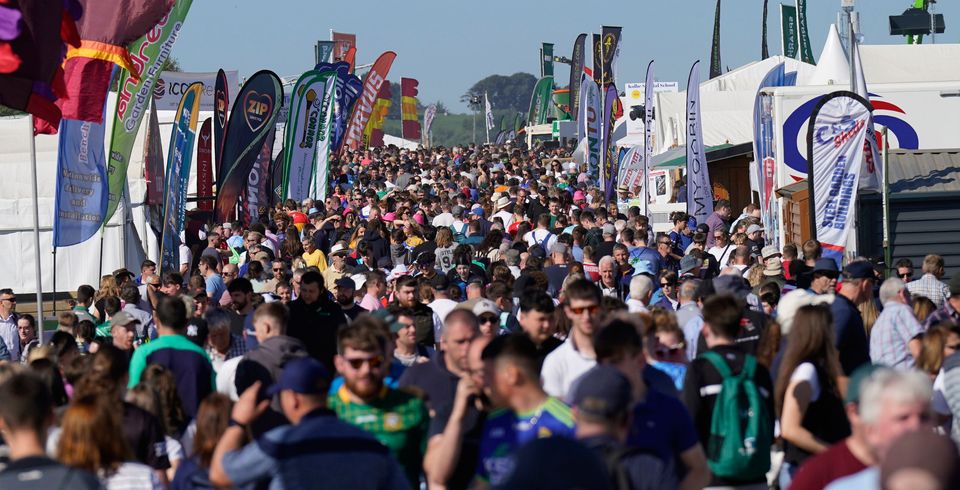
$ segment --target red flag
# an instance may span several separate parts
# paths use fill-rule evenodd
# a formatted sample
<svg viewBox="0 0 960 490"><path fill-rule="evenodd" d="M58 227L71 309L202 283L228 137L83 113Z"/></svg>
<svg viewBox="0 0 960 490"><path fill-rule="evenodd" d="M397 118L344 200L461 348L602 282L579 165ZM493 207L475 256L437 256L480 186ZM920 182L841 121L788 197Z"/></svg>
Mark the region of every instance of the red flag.
<svg viewBox="0 0 960 490"><path fill-rule="evenodd" d="M371 115L375 101L382 85L396 57L396 53L388 50L377 59L364 79L362 91L347 125L344 140L343 147L355 150L361 145L363 131Z"/></svg>
<svg viewBox="0 0 960 490"><path fill-rule="evenodd" d="M332 32L331 39L334 43L332 56L334 61L346 61L346 55L349 50L356 47L356 34Z"/></svg>

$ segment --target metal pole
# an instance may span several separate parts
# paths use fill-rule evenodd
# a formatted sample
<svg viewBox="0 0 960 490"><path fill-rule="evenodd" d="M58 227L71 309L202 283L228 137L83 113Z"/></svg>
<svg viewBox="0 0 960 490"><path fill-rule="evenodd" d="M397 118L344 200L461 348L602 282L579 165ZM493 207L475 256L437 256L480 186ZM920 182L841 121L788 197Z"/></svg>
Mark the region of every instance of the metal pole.
<svg viewBox="0 0 960 490"><path fill-rule="evenodd" d="M37 315L37 319L40 324L38 331L38 339L42 345L44 341L43 336L43 313L42 282L40 260L41 260L40 247L39 220L38 191L37 163L36 156L35 137L33 132L34 120L32 113L27 118L29 135L28 139L31 162L31 172L32 184L31 189L33 201L33 214L35 258L36 293Z"/></svg>
<svg viewBox="0 0 960 490"><path fill-rule="evenodd" d="M882 208L883 230L883 239L884 259L888 270L892 270L892 252L890 240L889 197L889 180L888 173L889 169L888 152L888 130L885 126L881 131L883 142L881 151L882 163Z"/></svg>
<svg viewBox="0 0 960 490"><path fill-rule="evenodd" d="M857 78L855 63L855 51L857 42L855 33L854 32L852 8L848 13L847 17L849 33L849 44L848 53L850 76L850 92L856 92Z"/></svg>

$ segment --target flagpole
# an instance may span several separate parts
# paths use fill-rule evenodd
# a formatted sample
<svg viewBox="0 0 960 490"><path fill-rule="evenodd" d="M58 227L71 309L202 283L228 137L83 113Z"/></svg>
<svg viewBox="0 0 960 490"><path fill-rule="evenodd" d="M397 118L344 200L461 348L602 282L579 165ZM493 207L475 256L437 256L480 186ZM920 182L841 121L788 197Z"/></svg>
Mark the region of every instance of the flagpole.
<svg viewBox="0 0 960 490"><path fill-rule="evenodd" d="M29 134L29 150L31 161L31 172L32 184L31 189L33 201L33 226L34 236L35 258L36 294L37 319L40 325L38 332L38 337L41 344L43 344L43 313L42 282L40 260L41 260L40 247L39 220L38 191L37 162L36 155L35 136L33 132L34 124L34 118L32 114L28 114L27 118Z"/></svg>
<svg viewBox="0 0 960 490"><path fill-rule="evenodd" d="M888 130L885 126L882 130L882 167L883 171L882 180L882 205L883 227L883 242L884 258L887 270L891 270L891 255L889 221L889 203L888 154Z"/></svg>

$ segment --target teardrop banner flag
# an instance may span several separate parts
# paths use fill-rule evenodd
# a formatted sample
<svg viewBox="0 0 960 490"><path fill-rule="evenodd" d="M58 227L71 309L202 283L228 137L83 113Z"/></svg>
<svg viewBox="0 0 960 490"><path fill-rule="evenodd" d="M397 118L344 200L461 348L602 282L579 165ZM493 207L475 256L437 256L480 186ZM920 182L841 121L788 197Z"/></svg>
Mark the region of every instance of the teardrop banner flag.
<svg viewBox="0 0 960 490"><path fill-rule="evenodd" d="M226 221L233 213L240 194L246 186L249 174L259 155L265 137L275 122L279 109L283 103L283 91L280 78L270 70L262 70L251 76L242 87L231 109L226 129L222 166L223 176L218 187L215 211L216 222Z"/></svg>
<svg viewBox="0 0 960 490"><path fill-rule="evenodd" d="M215 85L214 102L213 134L216 159L216 175L218 186L221 181L222 177L223 144L225 137L225 130L228 116L227 112L229 104L229 86L226 75L222 68L218 72Z"/></svg>
<svg viewBox="0 0 960 490"><path fill-rule="evenodd" d="M641 207L641 211L642 215L647 215L650 200L649 195L649 176L651 168L654 150L654 138L653 134L654 128L654 73L655 63L652 59L647 68L644 92L644 144L643 167L641 178L642 192L640 196L642 200Z"/></svg>
<svg viewBox="0 0 960 490"><path fill-rule="evenodd" d="M270 206L272 207L276 204L283 201L283 177L285 152L285 148L281 148L280 152L271 164L270 175Z"/></svg>
<svg viewBox="0 0 960 490"><path fill-rule="evenodd" d="M203 123L200 129L197 156L197 208L203 210L213 210L213 194L212 153L211 118L207 118Z"/></svg>
<svg viewBox="0 0 960 490"><path fill-rule="evenodd" d="M570 103L569 101L570 112L574 117L578 117L580 104L580 86L584 64L586 35L582 32L577 38L574 44L571 59L569 85L569 89Z"/></svg>
<svg viewBox="0 0 960 490"><path fill-rule="evenodd" d="M258 220L261 209L265 209L269 201L269 186L270 176L269 172L271 163L277 125L271 124L255 161L247 177L246 186L241 199L241 219L244 225L248 225Z"/></svg>
<svg viewBox="0 0 960 490"><path fill-rule="evenodd" d="M283 199L289 198L299 202L308 196L314 172L314 165L317 147L317 135L323 125L325 134L328 125L333 96L337 81L336 71L311 70L303 74L294 86L291 96L291 105L286 128L284 132L284 146L287 150L284 154L284 188Z"/></svg>
<svg viewBox="0 0 960 490"><path fill-rule="evenodd" d="M386 78L397 54L388 50L376 60L363 81L363 89L347 125L343 144L347 148L355 150L361 145L363 131L371 114L381 86Z"/></svg>
<svg viewBox="0 0 960 490"><path fill-rule="evenodd" d="M546 123L550 105L552 101L553 83L553 77L549 76L540 78L535 86L532 94L529 108L527 121L528 125L538 125Z"/></svg>
<svg viewBox="0 0 960 490"><path fill-rule="evenodd" d="M578 116L578 125L579 131L578 136L579 140L587 139L587 164L588 174L593 182L599 182L600 148L601 108L601 102L599 88L595 80L583 74L580 86L580 104Z"/></svg>
<svg viewBox="0 0 960 490"><path fill-rule="evenodd" d="M707 218L713 213L713 195L703 141L699 86L700 82L699 69L699 60L692 67L689 75L687 89L686 138L687 202L687 213L696 219L697 223L705 223Z"/></svg>
<svg viewBox="0 0 960 490"><path fill-rule="evenodd" d="M190 172L190 164L199 112L199 105L203 84L197 81L185 91L175 116L168 154L163 215L163 231L161 241L161 273L179 270L179 256L180 234L184 227L187 184Z"/></svg>

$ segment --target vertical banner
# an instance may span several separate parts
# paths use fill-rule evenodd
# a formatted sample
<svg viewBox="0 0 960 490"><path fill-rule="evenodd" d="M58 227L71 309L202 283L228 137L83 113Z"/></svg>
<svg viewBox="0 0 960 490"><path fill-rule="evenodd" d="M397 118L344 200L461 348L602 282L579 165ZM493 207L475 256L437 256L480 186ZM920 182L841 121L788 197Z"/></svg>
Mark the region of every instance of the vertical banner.
<svg viewBox="0 0 960 490"><path fill-rule="evenodd" d="M374 63L364 79L362 92L353 110L346 128L346 132L343 143L346 147L354 150L358 149L361 143L363 131L368 121L381 86L385 80L396 57L396 53L387 50Z"/></svg>
<svg viewBox="0 0 960 490"><path fill-rule="evenodd" d="M769 58L768 39L767 21L768 17L768 0L763 0L762 18L761 41L761 60Z"/></svg>
<svg viewBox="0 0 960 490"><path fill-rule="evenodd" d="M581 73L582 79L580 86L580 110L577 116L578 120L578 137L581 141L586 138L587 144L587 172L592 182L599 182L600 148L601 106L601 101L599 87L593 79Z"/></svg>
<svg viewBox="0 0 960 490"><path fill-rule="evenodd" d="M871 107L868 101L853 92L839 91L825 96L817 103L809 120L807 136L808 180L810 188L811 209L816 238L823 246L823 256L834 259L840 267L850 230L856 226L854 215L868 123L871 119Z"/></svg>
<svg viewBox="0 0 960 490"><path fill-rule="evenodd" d="M553 77L543 77L536 84L532 95L529 109L527 123L530 125L538 125L547 123L552 96L553 86Z"/></svg>
<svg viewBox="0 0 960 490"><path fill-rule="evenodd" d="M570 107L570 113L575 117L579 114L580 102L580 86L584 64L586 34L581 33L574 42L571 60L570 75L568 89L569 87Z"/></svg>
<svg viewBox="0 0 960 490"><path fill-rule="evenodd" d="M797 12L795 6L780 4L781 28L781 46L783 56L790 58L799 59L799 52L797 22Z"/></svg>
<svg viewBox="0 0 960 490"><path fill-rule="evenodd" d="M773 197L773 190L776 180L776 163L775 159L776 149L774 137L774 128L771 107L764 108L763 104L772 105L772 98L761 93L764 88L786 85L785 67L784 63L779 63L768 72L761 82L755 99L753 128L754 132L753 152L754 156L754 173L758 191L762 222L765 230L777 230L776 221L777 214L776 201ZM768 233L768 240L779 246L779 233Z"/></svg>
<svg viewBox="0 0 960 490"><path fill-rule="evenodd" d="M618 160L614 152L615 146L612 141L613 129L620 108L620 104L616 86L612 84L607 86L605 90L604 105L601 132L601 156L600 160L603 174L603 181L605 185L605 194L607 202L615 197L617 169Z"/></svg>
<svg viewBox="0 0 960 490"><path fill-rule="evenodd" d="M161 241L161 256L160 273L179 270L179 255L180 233L184 228L187 184L190 172L190 164L199 112L199 104L203 86L202 83L194 83L185 91L175 116L169 147L163 213L163 229Z"/></svg>
<svg viewBox="0 0 960 490"><path fill-rule="evenodd" d="M554 76L554 62L553 57L554 45L551 43L543 43L540 51L541 57L541 77Z"/></svg>
<svg viewBox="0 0 960 490"><path fill-rule="evenodd" d="M271 71L263 70L251 76L242 87L235 100L227 124L222 167L224 175L218 188L215 209L216 221L223 222L232 214L252 168L263 145L263 141L274 124L279 108L283 102L283 91L279 77Z"/></svg>
<svg viewBox="0 0 960 490"><path fill-rule="evenodd" d="M686 144L687 213L696 219L697 223L705 223L708 216L713 213L713 195L703 141L699 87L700 83L699 68L699 61L696 61L691 69L687 83Z"/></svg>
<svg viewBox="0 0 960 490"><path fill-rule="evenodd" d="M881 192L882 188L882 169L879 165L880 157L877 135L875 129L872 112L866 127L866 137L864 143L864 156L859 185L860 189ZM853 49L854 79L855 92L862 98L869 101L869 96L859 52L859 43L854 43Z"/></svg>
<svg viewBox="0 0 960 490"><path fill-rule="evenodd" d="M592 39L591 48L593 62L592 75L594 80L598 85L602 84L602 78L603 68L602 70L603 61L602 34L592 34Z"/></svg>
<svg viewBox="0 0 960 490"><path fill-rule="evenodd" d="M639 195L642 200L641 209L642 215L647 216L650 199L649 196L649 179L654 151L654 120L655 116L654 97L654 73L655 63L652 59L647 68L644 91L644 144L643 169L641 177L642 187Z"/></svg>
<svg viewBox="0 0 960 490"><path fill-rule="evenodd" d="M216 181L218 185L222 182L223 174L222 162L223 160L223 146L225 138L225 130L227 121L229 102L229 84L224 70L220 69L218 72L215 86L214 119L213 126L214 146L216 153Z"/></svg>
<svg viewBox="0 0 960 490"><path fill-rule="evenodd" d="M327 70L321 73L318 69L304 72L295 84L291 94L289 111L284 133L284 147L286 151L284 157L284 187L283 200L289 198L299 202L308 197L310 185L311 185L316 148L316 137L321 121L321 114L324 110L323 104L331 100L326 96L330 90L334 90L336 85L336 72Z"/></svg>
<svg viewBox="0 0 960 490"><path fill-rule="evenodd" d="M152 107L150 111L150 119L146 130L144 148L144 174L147 185L147 190L144 204L158 206L163 205L165 170L165 164L161 141L160 128L156 108Z"/></svg>
<svg viewBox="0 0 960 490"><path fill-rule="evenodd" d="M168 57L183 25L184 19L192 4L192 0L177 0L172 9L155 27L127 47L133 66L140 69L140 76L135 76L124 70L120 72L117 101L107 166L109 189L107 210L104 216L104 224L112 217L119 203L125 185L130 156L143 116L147 110L154 85L164 63Z"/></svg>
<svg viewBox="0 0 960 490"><path fill-rule="evenodd" d="M278 203L283 202L283 180L285 148L281 148L280 152L271 164L270 175L270 206L271 208Z"/></svg>
<svg viewBox="0 0 960 490"><path fill-rule="evenodd" d="M335 43L334 41L317 41L315 48L315 64L331 62L331 56L333 52Z"/></svg>
<svg viewBox="0 0 960 490"><path fill-rule="evenodd" d="M350 73L350 65L343 61L332 63L319 63L315 69L321 71L330 70L337 72L333 111L332 145L330 151L337 152L342 144L349 116L362 90L362 83L359 78Z"/></svg>
<svg viewBox="0 0 960 490"><path fill-rule="evenodd" d="M621 187L629 189L633 191L635 185L642 185L643 165L643 146L633 146L627 150L620 160L617 181L617 187Z"/></svg>
<svg viewBox="0 0 960 490"><path fill-rule="evenodd" d="M485 116L486 128L488 131L495 128L496 126L491 104L490 103L488 95L485 91L484 95L485 109Z"/></svg>
<svg viewBox="0 0 960 490"><path fill-rule="evenodd" d="M619 54L619 46L622 28L614 26L603 26L599 42L594 53L594 58L602 61L599 65L600 74L593 74L600 81L598 85L602 88L615 83L615 71L616 60Z"/></svg>
<svg viewBox="0 0 960 490"><path fill-rule="evenodd" d="M401 78L400 87L401 85L401 134L404 139L415 141L421 140L421 127L418 118L417 110L418 80L410 78Z"/></svg>
<svg viewBox="0 0 960 490"><path fill-rule="evenodd" d="M385 81L382 85L364 131L362 139L362 146L367 148L383 146L383 125L392 103L392 96L391 85L389 81Z"/></svg>
<svg viewBox="0 0 960 490"><path fill-rule="evenodd" d="M328 187L329 162L333 141L333 131L334 113L336 106L336 90L338 86L338 74L334 72L324 72L320 75L330 74L324 94L318 119L319 126L316 133L316 148L314 158L314 180L312 196L321 200L326 199Z"/></svg>
<svg viewBox="0 0 960 490"><path fill-rule="evenodd" d="M720 31L721 9L721 0L717 0L713 30L711 53L711 59L709 77L710 79L720 76L722 73L722 66L720 48Z"/></svg>
<svg viewBox="0 0 960 490"><path fill-rule="evenodd" d="M57 171L54 224L53 229L53 248L63 247L81 243L93 236L100 227L107 204L107 181L104 148L105 123L100 123L61 118L59 133L58 171Z"/></svg>
<svg viewBox="0 0 960 490"><path fill-rule="evenodd" d="M430 140L430 132L433 120L435 119L437 108L436 104L432 104L424 110L422 134L424 143L428 148L432 144Z"/></svg>
<svg viewBox="0 0 960 490"><path fill-rule="evenodd" d="M197 208L203 210L213 210L213 186L214 182L212 170L212 136L211 132L212 118L208 118L202 123L198 138L197 161Z"/></svg>
<svg viewBox="0 0 960 490"><path fill-rule="evenodd" d="M261 209L266 207L270 201L269 192L270 173L269 172L271 163L276 131L276 125L271 125L267 133L253 166L247 177L246 188L242 195L241 218L244 225L249 225L259 219Z"/></svg>
<svg viewBox="0 0 960 490"><path fill-rule="evenodd" d="M347 52L352 48L356 48L356 35L354 34L335 32L331 31L331 40L334 44L332 55L334 63L335 61L346 61Z"/></svg>
<svg viewBox="0 0 960 490"><path fill-rule="evenodd" d="M817 64L813 54L809 38L806 14L806 0L797 0L797 19L799 43L800 60L806 63L813 64Z"/></svg>

